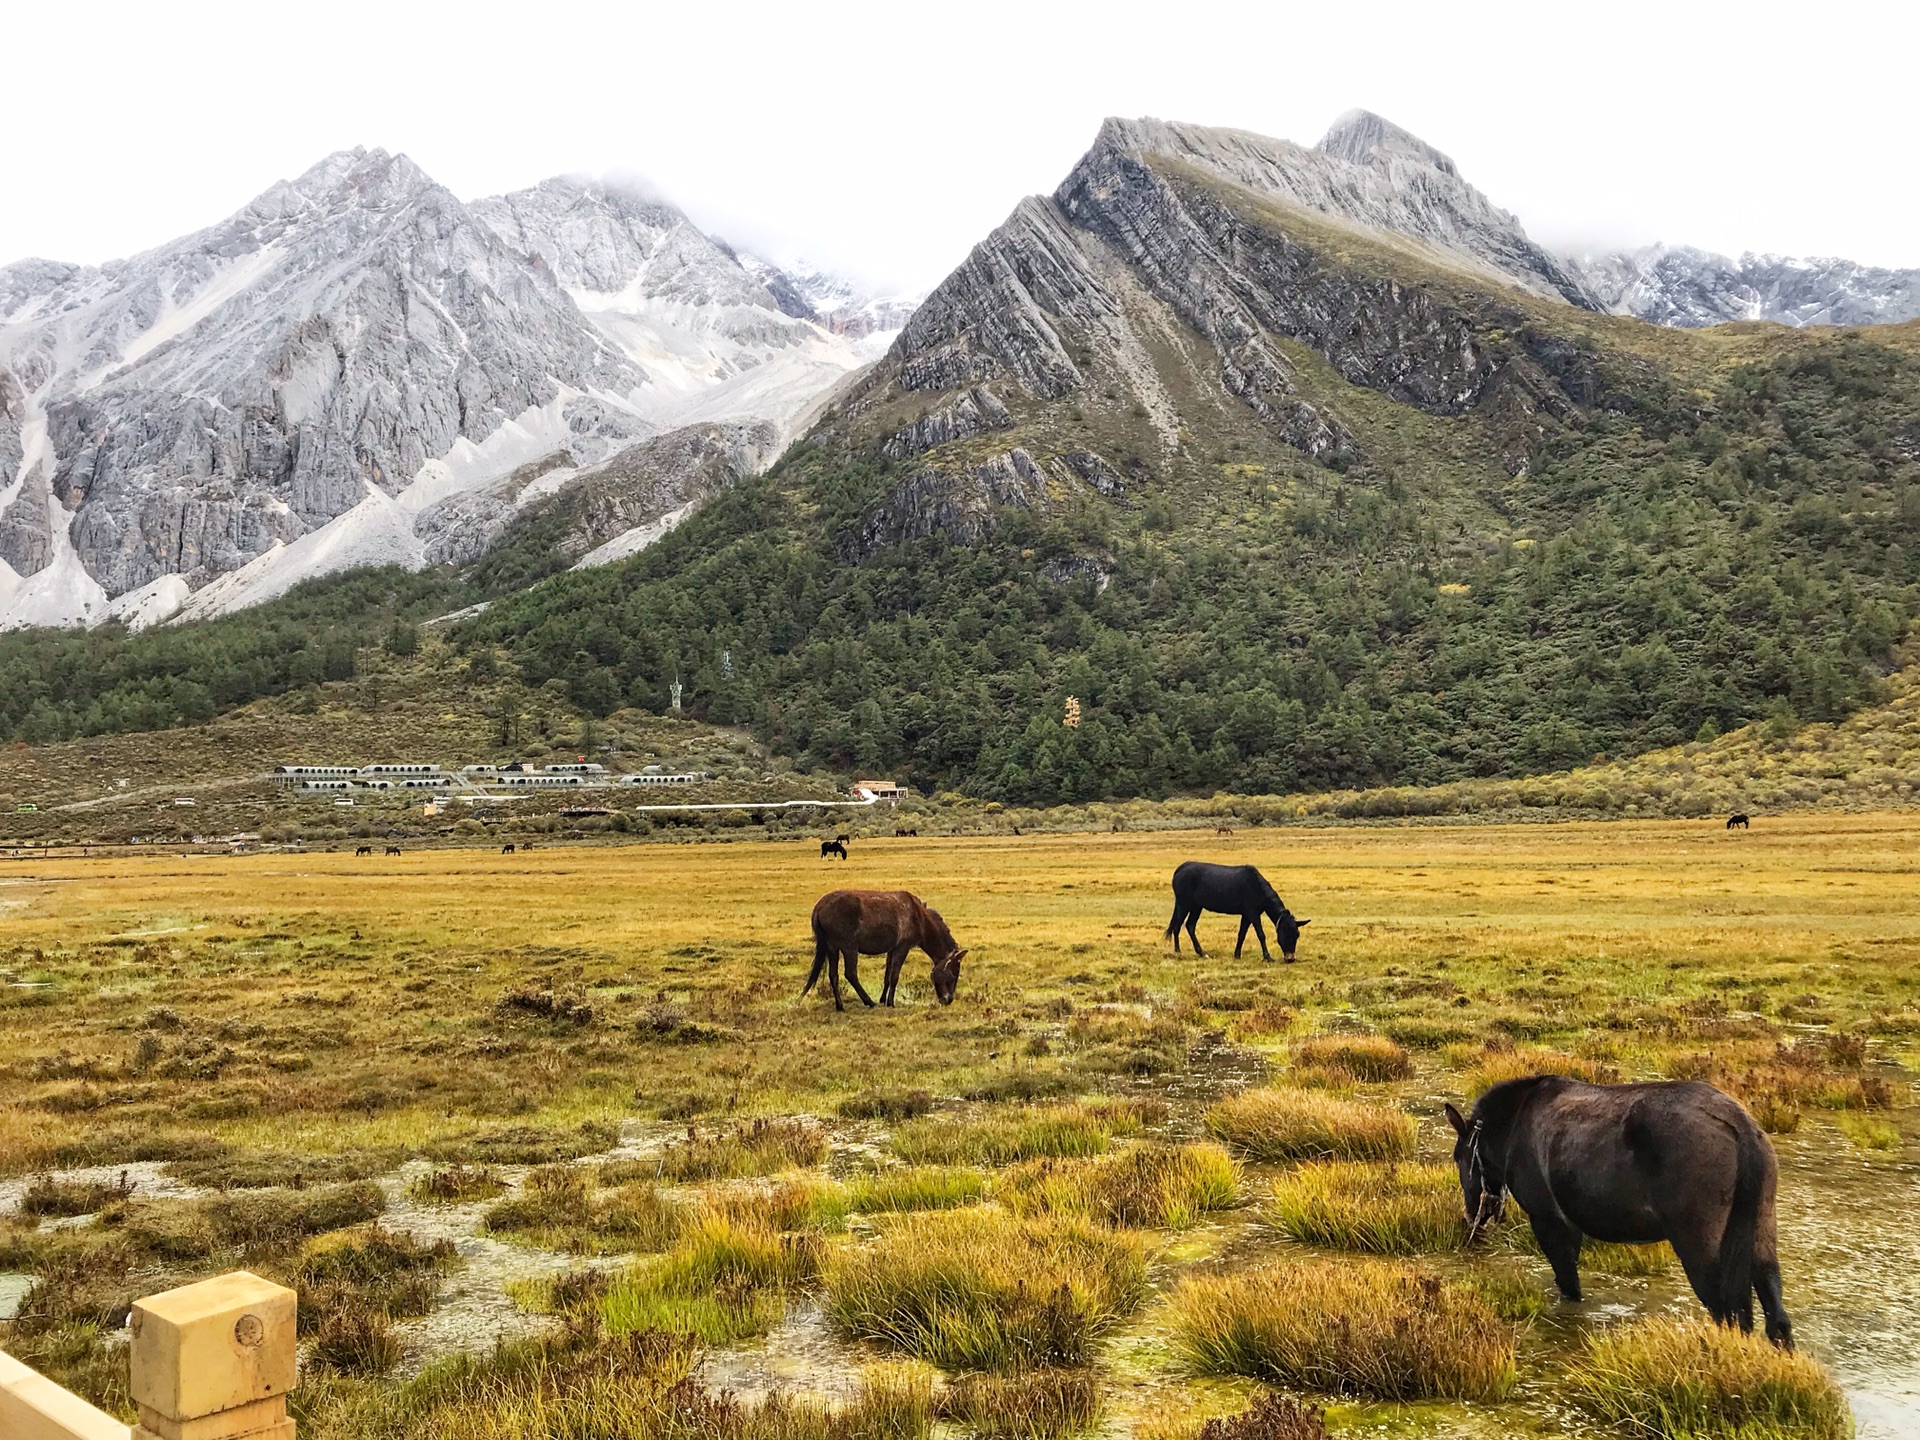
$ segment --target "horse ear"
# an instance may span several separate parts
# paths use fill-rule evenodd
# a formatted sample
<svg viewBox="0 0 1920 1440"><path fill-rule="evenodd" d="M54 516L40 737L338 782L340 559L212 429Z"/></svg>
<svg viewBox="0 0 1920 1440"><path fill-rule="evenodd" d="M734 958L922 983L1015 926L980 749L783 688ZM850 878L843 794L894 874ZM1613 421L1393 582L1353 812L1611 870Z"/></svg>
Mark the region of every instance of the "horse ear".
<svg viewBox="0 0 1920 1440"><path fill-rule="evenodd" d="M1450 1102L1446 1102L1443 1107L1447 1119L1458 1135L1464 1136L1468 1128L1467 1122L1459 1110Z"/></svg>
<svg viewBox="0 0 1920 1440"><path fill-rule="evenodd" d="M1310 919L1302 918L1296 918L1295 922L1297 926L1304 928L1307 925L1311 923Z"/></svg>
<svg viewBox="0 0 1920 1440"><path fill-rule="evenodd" d="M952 962L956 964L970 952L966 949L961 949L954 951L951 957Z"/></svg>

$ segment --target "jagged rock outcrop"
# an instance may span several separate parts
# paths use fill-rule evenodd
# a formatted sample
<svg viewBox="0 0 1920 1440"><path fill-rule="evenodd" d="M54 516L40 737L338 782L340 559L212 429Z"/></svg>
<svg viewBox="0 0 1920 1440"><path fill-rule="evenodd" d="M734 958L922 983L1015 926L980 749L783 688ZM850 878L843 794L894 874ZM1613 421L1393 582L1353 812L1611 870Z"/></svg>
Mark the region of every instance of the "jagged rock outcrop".
<svg viewBox="0 0 1920 1440"><path fill-rule="evenodd" d="M1568 262L1603 309L1664 325L1694 328L1736 321L1770 321L1794 326L1817 325L1854 326L1900 322L1920 317L1920 269L1882 269L1840 259L1801 259L1748 253L1737 260L1691 247L1656 245L1626 252L1576 256Z"/></svg>
<svg viewBox="0 0 1920 1440"><path fill-rule="evenodd" d="M517 530L538 526L556 559L570 564L628 533L658 523L664 516L701 502L735 480L763 469L778 453L780 430L769 422L690 425L627 447L604 461L575 468L555 464L532 466L482 490L462 493L421 515L419 523L430 563L470 564Z"/></svg>
<svg viewBox="0 0 1920 1440"><path fill-rule="evenodd" d="M1004 508L1043 512L1050 504L1046 474L1030 453L1016 447L985 462L960 468L917 470L897 485L884 501L869 511L856 528L841 538L841 551L847 559L857 561L893 545L942 534L950 544L973 545L985 540L995 529L997 512Z"/></svg>
<svg viewBox="0 0 1920 1440"><path fill-rule="evenodd" d="M988 388L977 387L963 393L947 405L930 412L892 435L882 446L882 452L890 459L906 459L937 447L1011 425L1012 419L1006 408Z"/></svg>

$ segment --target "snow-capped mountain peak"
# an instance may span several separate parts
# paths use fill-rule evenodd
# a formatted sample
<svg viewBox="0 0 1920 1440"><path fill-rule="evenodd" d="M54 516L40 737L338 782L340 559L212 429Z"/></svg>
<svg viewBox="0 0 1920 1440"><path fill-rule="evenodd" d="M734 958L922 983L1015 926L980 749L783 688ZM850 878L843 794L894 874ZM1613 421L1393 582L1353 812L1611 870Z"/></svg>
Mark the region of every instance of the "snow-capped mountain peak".
<svg viewBox="0 0 1920 1440"><path fill-rule="evenodd" d="M534 462L559 463L543 495L579 469L678 426L749 426L762 464L871 353L869 344L784 311L766 285L675 207L627 188L568 178L467 205L401 154L358 148L338 151L206 229L122 261L91 268L35 259L0 268L0 625L94 623L117 611L145 620L232 608L272 596L306 576L355 564L472 559L521 503L507 476ZM664 496L680 492L653 462L648 481Z"/></svg>

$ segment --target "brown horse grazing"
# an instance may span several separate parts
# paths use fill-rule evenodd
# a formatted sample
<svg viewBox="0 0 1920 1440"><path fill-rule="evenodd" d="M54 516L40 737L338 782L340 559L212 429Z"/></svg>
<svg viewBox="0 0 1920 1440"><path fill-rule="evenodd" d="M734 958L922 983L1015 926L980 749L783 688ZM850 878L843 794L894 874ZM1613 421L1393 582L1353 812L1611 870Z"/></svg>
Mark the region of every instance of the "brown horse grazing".
<svg viewBox="0 0 1920 1440"><path fill-rule="evenodd" d="M1792 1349L1792 1325L1784 1306L1776 1246L1776 1158L1768 1138L1744 1108L1712 1085L1692 1081L1591 1085L1554 1074L1503 1081L1478 1098L1468 1119L1449 1103L1444 1109L1457 1135L1454 1157L1459 1170L1471 1243L1502 1214L1508 1192L1521 1204L1564 1298L1581 1299L1577 1260L1585 1238L1631 1244L1670 1242L1697 1297L1716 1321L1751 1331L1755 1291L1764 1314L1766 1335L1777 1346Z"/></svg>
<svg viewBox="0 0 1920 1440"><path fill-rule="evenodd" d="M957 987L961 958L968 952L958 947L942 917L910 892L836 890L822 897L812 911L811 924L815 942L814 964L801 995L809 993L825 969L829 975L836 1010L844 1009L839 984L840 965L843 958L847 979L861 1000L870 1007L875 1003L864 989L856 971L861 954L886 954L882 1003L893 1007L901 969L910 950L918 945L932 959L932 981L939 1004L952 1004Z"/></svg>

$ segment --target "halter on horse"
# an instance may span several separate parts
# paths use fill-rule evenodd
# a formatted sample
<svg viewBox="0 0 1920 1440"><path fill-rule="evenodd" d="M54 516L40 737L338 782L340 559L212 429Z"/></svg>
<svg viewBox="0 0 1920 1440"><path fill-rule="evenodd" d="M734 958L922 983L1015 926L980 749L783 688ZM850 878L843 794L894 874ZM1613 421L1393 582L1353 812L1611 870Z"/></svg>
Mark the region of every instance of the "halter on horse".
<svg viewBox="0 0 1920 1440"><path fill-rule="evenodd" d="M1490 1184L1482 1148L1484 1122L1476 1119L1472 1124L1468 1139L1469 1151L1468 1174L1478 1187L1478 1197L1474 1213L1470 1218L1466 1244L1472 1246L1489 1225L1499 1222L1504 1217L1506 1190L1504 1179L1497 1185Z"/></svg>

